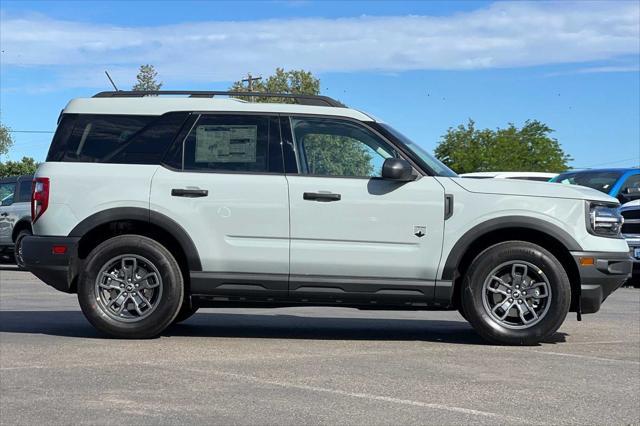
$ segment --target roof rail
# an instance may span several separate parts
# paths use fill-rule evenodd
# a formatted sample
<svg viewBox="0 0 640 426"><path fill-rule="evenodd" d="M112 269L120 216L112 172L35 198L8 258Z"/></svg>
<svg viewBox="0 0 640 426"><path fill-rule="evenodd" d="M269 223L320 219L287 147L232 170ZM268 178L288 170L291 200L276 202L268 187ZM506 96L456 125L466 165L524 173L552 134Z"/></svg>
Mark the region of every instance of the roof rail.
<svg viewBox="0 0 640 426"><path fill-rule="evenodd" d="M105 91L95 94L93 98L130 97L139 97L165 95L189 95L189 97L197 97L212 98L216 96L248 97L289 98L295 100L298 104L305 105L321 106L340 107L347 107L339 101L326 96L297 94L261 92L216 91L197 91L175 90L160 90L158 91Z"/></svg>

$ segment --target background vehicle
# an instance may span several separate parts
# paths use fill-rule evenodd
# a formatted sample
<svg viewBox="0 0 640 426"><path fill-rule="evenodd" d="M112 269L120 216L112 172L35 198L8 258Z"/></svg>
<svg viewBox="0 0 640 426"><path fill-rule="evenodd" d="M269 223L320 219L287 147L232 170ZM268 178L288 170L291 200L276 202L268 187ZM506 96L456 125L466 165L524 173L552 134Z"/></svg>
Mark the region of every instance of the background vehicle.
<svg viewBox="0 0 640 426"><path fill-rule="evenodd" d="M616 199L588 188L502 179L462 179L392 127L325 97L256 93L242 95L293 99L299 104L246 102L236 99L211 98L228 92L168 92L105 92L88 99L73 99L65 108L47 157L34 178L32 201L34 236L25 238L23 255L30 271L56 289L77 294L83 313L97 329L117 337L140 338L156 336L172 323L186 319L201 306L344 306L365 309L458 309L486 340L504 344L534 344L558 330L569 311L596 313L606 297L626 280L632 268L627 245L620 235L621 218Z"/></svg>
<svg viewBox="0 0 640 426"><path fill-rule="evenodd" d="M32 234L31 223L30 201L32 181L32 176L0 178L0 255L10 259L13 256L18 266L24 268L24 263L21 256L21 244L24 237Z"/></svg>
<svg viewBox="0 0 640 426"><path fill-rule="evenodd" d="M467 173L459 175L460 177L467 178L485 179L487 178L529 180L546 182L558 175L556 173L534 172L474 172L472 173Z"/></svg>
<svg viewBox="0 0 640 426"><path fill-rule="evenodd" d="M635 200L621 206L620 211L625 220L622 229L622 233L630 248L630 253L634 260L632 275L628 283L636 287L640 287L640 200Z"/></svg>
<svg viewBox="0 0 640 426"><path fill-rule="evenodd" d="M640 199L640 169L636 168L620 168L616 169L595 169L576 171L571 171L563 173L554 178L552 182L585 186L591 188L595 189L618 199L623 204L633 200Z"/></svg>

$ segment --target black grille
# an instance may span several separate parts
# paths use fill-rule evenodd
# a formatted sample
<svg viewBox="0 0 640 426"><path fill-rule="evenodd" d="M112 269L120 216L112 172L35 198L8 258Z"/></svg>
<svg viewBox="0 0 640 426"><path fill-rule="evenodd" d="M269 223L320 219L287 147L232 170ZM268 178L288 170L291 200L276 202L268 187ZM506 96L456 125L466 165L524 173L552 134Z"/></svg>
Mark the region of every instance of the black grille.
<svg viewBox="0 0 640 426"><path fill-rule="evenodd" d="M634 219L640 219L640 207L636 209L631 209L624 211L621 212L622 216L627 220Z"/></svg>
<svg viewBox="0 0 640 426"><path fill-rule="evenodd" d="M637 209L631 209L621 212L622 216L623 216L625 221L622 228L622 234L640 234L640 208Z"/></svg>

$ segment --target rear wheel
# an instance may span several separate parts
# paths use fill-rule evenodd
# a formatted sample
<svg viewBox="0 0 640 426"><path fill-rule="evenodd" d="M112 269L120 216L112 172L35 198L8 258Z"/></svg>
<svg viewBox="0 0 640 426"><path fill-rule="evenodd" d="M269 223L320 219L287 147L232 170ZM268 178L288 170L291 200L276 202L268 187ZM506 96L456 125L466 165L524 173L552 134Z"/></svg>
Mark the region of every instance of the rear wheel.
<svg viewBox="0 0 640 426"><path fill-rule="evenodd" d="M16 264L20 269L27 269L23 258L23 254L22 243L25 237L33 235L30 229L22 229L18 234L15 241L14 250L14 256Z"/></svg>
<svg viewBox="0 0 640 426"><path fill-rule="evenodd" d="M532 243L521 241L512 241L494 245L484 251L474 259L463 281L463 310L468 320L483 338L493 343L517 345L530 345L538 343L556 332L568 313L571 296L570 282L564 269L558 260L548 251L542 247Z"/></svg>
<svg viewBox="0 0 640 426"><path fill-rule="evenodd" d="M157 336L174 320L181 306L183 298L183 279L177 262L164 246L149 238L136 235L124 235L112 238L98 245L87 257L84 270L78 283L78 297L82 311L90 322L99 330L115 337L126 338L147 338Z"/></svg>

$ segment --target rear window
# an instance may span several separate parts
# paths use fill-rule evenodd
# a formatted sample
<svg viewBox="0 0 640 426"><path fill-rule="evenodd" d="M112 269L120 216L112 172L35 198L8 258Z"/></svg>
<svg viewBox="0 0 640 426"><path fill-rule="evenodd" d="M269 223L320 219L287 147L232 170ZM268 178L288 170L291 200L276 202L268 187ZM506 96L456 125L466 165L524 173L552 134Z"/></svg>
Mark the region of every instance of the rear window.
<svg viewBox="0 0 640 426"><path fill-rule="evenodd" d="M47 157L47 161L76 162L121 163L132 164L158 164L188 115L188 112L174 112L158 116L114 115L76 114L64 114L57 130Z"/></svg>

